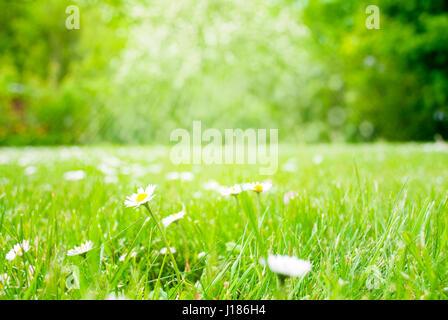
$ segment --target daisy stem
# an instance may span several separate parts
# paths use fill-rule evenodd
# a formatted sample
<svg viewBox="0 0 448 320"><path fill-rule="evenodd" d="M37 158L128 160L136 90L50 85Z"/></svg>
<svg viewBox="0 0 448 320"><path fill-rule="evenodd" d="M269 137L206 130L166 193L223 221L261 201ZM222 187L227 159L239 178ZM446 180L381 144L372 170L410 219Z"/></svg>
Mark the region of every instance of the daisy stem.
<svg viewBox="0 0 448 320"><path fill-rule="evenodd" d="M287 300L286 290L285 281L285 277L278 275L278 282L276 295L276 299L279 300Z"/></svg>
<svg viewBox="0 0 448 320"><path fill-rule="evenodd" d="M260 198L260 192L257 192L257 207L258 213L258 217L259 219L261 215L261 211Z"/></svg>
<svg viewBox="0 0 448 320"><path fill-rule="evenodd" d="M182 228L179 223L176 223L178 227L182 238L184 242L185 247L186 259L186 267L187 271L191 271L189 265L189 250L187 245L187 241Z"/></svg>
<svg viewBox="0 0 448 320"><path fill-rule="evenodd" d="M234 195L235 200L237 205L237 209L240 214L244 216L242 217L246 217L243 215L243 212L240 205L240 201L238 195ZM247 223L247 219L246 218L245 223Z"/></svg>
<svg viewBox="0 0 448 320"><path fill-rule="evenodd" d="M28 274L27 263L27 259L25 257L25 251L22 255L24 268L25 270L25 282L28 282Z"/></svg>
<svg viewBox="0 0 448 320"><path fill-rule="evenodd" d="M238 195L236 195L234 196L236 201L237 207L239 212L241 213L241 209L238 197Z"/></svg>
<svg viewBox="0 0 448 320"><path fill-rule="evenodd" d="M181 282L181 279L177 264L175 260L171 250L170 245L165 235L165 234L159 224L158 221L147 203L145 203L144 206L146 207L154 221L164 241L173 264L173 266L175 270L177 279L180 285Z"/></svg>

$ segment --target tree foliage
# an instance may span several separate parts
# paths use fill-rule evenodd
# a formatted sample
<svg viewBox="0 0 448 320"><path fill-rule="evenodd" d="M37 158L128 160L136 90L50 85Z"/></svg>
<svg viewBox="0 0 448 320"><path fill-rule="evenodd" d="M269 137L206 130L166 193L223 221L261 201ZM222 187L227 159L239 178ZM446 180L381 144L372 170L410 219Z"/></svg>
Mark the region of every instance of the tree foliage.
<svg viewBox="0 0 448 320"><path fill-rule="evenodd" d="M447 1L389 0L365 1L348 0L244 1L197 1L187 0L175 1L113 0L103 1L19 0L0 2L0 144L66 144L104 141L119 142L169 142L169 131L177 127L190 127L193 120L203 120L203 126L221 128L280 128L280 140L316 141L429 140L448 137L448 7ZM81 26L80 30L66 30L66 7L74 4L80 8ZM373 4L380 8L380 30L366 28L366 7Z"/></svg>

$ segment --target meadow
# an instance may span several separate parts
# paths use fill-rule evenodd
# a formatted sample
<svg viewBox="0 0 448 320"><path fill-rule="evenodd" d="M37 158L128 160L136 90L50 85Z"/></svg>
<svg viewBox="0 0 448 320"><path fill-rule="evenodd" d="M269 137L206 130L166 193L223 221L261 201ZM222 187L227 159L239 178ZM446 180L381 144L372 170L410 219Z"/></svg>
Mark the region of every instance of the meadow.
<svg viewBox="0 0 448 320"><path fill-rule="evenodd" d="M169 159L169 148L164 146L13 147L0 149L0 299L448 299L448 293L448 203L448 159L446 146L441 144L375 144L349 145L280 146L279 169L273 176L259 176L257 166L231 165L174 166ZM281 254L309 261L313 267L306 275L298 277L277 276L263 261L268 254ZM140 188L149 184L156 185L153 198L147 203L158 223L143 205L134 208L125 206L125 200ZM273 188L262 192L244 191L236 195L223 195L218 187L269 180ZM161 219L180 212L182 218L165 227Z"/></svg>

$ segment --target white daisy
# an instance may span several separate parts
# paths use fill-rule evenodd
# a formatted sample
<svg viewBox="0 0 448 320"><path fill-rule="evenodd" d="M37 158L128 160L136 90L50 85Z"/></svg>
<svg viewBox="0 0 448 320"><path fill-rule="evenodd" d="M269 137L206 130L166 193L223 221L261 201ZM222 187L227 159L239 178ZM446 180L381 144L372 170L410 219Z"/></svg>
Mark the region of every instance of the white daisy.
<svg viewBox="0 0 448 320"><path fill-rule="evenodd" d="M10 261L14 260L16 257L17 256L22 256L24 252L25 252L29 251L30 247L29 244L29 240L23 240L22 243L19 243L15 245L14 246L6 255L6 259Z"/></svg>
<svg viewBox="0 0 448 320"><path fill-rule="evenodd" d="M282 171L291 172L295 172L298 170L297 163L297 159L293 158L290 158L287 162L282 165L281 168Z"/></svg>
<svg viewBox="0 0 448 320"><path fill-rule="evenodd" d="M10 277L5 273L4 274L0 274L0 284L7 285L9 284Z"/></svg>
<svg viewBox="0 0 448 320"><path fill-rule="evenodd" d="M113 292L109 294L105 299L106 300L129 300L125 295L121 294L116 295L115 292Z"/></svg>
<svg viewBox="0 0 448 320"><path fill-rule="evenodd" d="M162 219L161 222L164 226L165 227L167 227L174 222L181 219L185 216L186 212L185 209L185 207L182 203L182 207L183 207L181 211L175 214L170 215Z"/></svg>
<svg viewBox="0 0 448 320"><path fill-rule="evenodd" d="M221 195L226 196L232 195L235 196L241 193L243 190L241 186L242 185L236 184L230 187L222 187L220 191Z"/></svg>
<svg viewBox="0 0 448 320"><path fill-rule="evenodd" d="M93 242L89 240L84 243L82 243L79 247L75 246L74 249L72 249L68 250L67 254L68 256L72 256L84 254L89 251L92 250L93 246Z"/></svg>
<svg viewBox="0 0 448 320"><path fill-rule="evenodd" d="M118 158L108 155L107 154L103 160L103 163L109 166L114 167L120 167L122 165L122 161Z"/></svg>
<svg viewBox="0 0 448 320"><path fill-rule="evenodd" d="M120 262L122 262L126 259L127 255L127 253L126 253L122 255L121 255L119 259ZM133 258L137 256L137 252L133 251L132 250L129 254L130 257Z"/></svg>
<svg viewBox="0 0 448 320"><path fill-rule="evenodd" d="M193 193L193 198L198 199L199 199L203 196L202 192L198 191L197 191Z"/></svg>
<svg viewBox="0 0 448 320"><path fill-rule="evenodd" d="M118 183L118 177L112 175L110 176L105 176L104 178L104 182L108 184L113 184Z"/></svg>
<svg viewBox="0 0 448 320"><path fill-rule="evenodd" d="M105 163L101 163L103 164L98 165L98 169L104 174L108 176L112 176L116 175L117 172L115 168L112 167Z"/></svg>
<svg viewBox="0 0 448 320"><path fill-rule="evenodd" d="M148 172L152 173L157 174L161 172L163 168L163 165L161 164L151 164L153 165L148 166Z"/></svg>
<svg viewBox="0 0 448 320"><path fill-rule="evenodd" d="M300 277L304 276L311 271L312 265L309 261L300 259L296 257L285 256L281 255L269 255L267 260L267 264L271 270L275 273L288 276L295 277ZM266 264L264 260L260 260L261 265L265 265Z"/></svg>
<svg viewBox="0 0 448 320"><path fill-rule="evenodd" d="M126 254L121 255L119 259L120 262L123 262L126 258L127 254L125 253Z"/></svg>
<svg viewBox="0 0 448 320"><path fill-rule="evenodd" d="M290 200L291 200L297 197L298 195L298 193L294 191L290 191L286 193L285 192L283 199L284 204L287 205L289 204Z"/></svg>
<svg viewBox="0 0 448 320"><path fill-rule="evenodd" d="M197 254L197 258L200 259L206 255L206 252L201 252Z"/></svg>
<svg viewBox="0 0 448 320"><path fill-rule="evenodd" d="M133 164L131 167L131 173L137 178L142 176L146 174L147 171L146 170L144 167L138 164Z"/></svg>
<svg viewBox="0 0 448 320"><path fill-rule="evenodd" d="M194 178L194 174L191 172L181 172L179 176L180 180L183 181L192 181Z"/></svg>
<svg viewBox="0 0 448 320"><path fill-rule="evenodd" d="M324 159L322 155L318 154L314 156L312 162L314 163L312 164L318 165L322 163Z"/></svg>
<svg viewBox="0 0 448 320"><path fill-rule="evenodd" d="M5 273L4 274L0 274L0 295L3 295L3 290L7 288L8 288L10 279L9 275Z"/></svg>
<svg viewBox="0 0 448 320"><path fill-rule="evenodd" d="M165 176L167 180L175 180L179 179L179 175L180 176L178 172L168 172Z"/></svg>
<svg viewBox="0 0 448 320"><path fill-rule="evenodd" d="M152 185L150 184L144 189L140 187L137 192L128 197L125 201L126 208L127 207L137 207L148 202L155 197L154 192L156 185Z"/></svg>
<svg viewBox="0 0 448 320"><path fill-rule="evenodd" d="M10 160L8 156L6 155L0 155L0 164L8 164Z"/></svg>
<svg viewBox="0 0 448 320"><path fill-rule="evenodd" d="M20 159L18 161L18 165L24 167L24 166L28 166L29 164L33 163L33 159L34 160L31 155L25 155Z"/></svg>
<svg viewBox="0 0 448 320"><path fill-rule="evenodd" d="M124 175L128 175L132 173L132 168L128 166L124 166L120 167L120 172Z"/></svg>
<svg viewBox="0 0 448 320"><path fill-rule="evenodd" d="M35 279L34 278L35 267L31 265L29 265L28 268L28 274L31 280Z"/></svg>
<svg viewBox="0 0 448 320"><path fill-rule="evenodd" d="M246 191L254 191L258 193L265 192L269 191L271 189L272 185L272 184L270 181L266 181L261 183L259 182L251 183L247 183L243 184L243 189Z"/></svg>
<svg viewBox="0 0 448 320"><path fill-rule="evenodd" d="M32 175L37 171L36 167L32 166L28 166L25 170L25 174L28 175Z"/></svg>
<svg viewBox="0 0 448 320"><path fill-rule="evenodd" d="M163 255L167 253L168 251L169 250L165 247L161 249L160 252L155 251L157 252L155 253L159 253ZM175 247L170 247L170 249L171 253L175 253L176 251Z"/></svg>
<svg viewBox="0 0 448 320"><path fill-rule="evenodd" d="M219 183L214 180L210 180L204 183L203 183L202 187L207 190L219 190L220 186L221 187Z"/></svg>
<svg viewBox="0 0 448 320"><path fill-rule="evenodd" d="M82 170L77 170L75 171L69 171L65 173L64 174L64 179L70 181L76 181L84 179L86 177L86 173Z"/></svg>

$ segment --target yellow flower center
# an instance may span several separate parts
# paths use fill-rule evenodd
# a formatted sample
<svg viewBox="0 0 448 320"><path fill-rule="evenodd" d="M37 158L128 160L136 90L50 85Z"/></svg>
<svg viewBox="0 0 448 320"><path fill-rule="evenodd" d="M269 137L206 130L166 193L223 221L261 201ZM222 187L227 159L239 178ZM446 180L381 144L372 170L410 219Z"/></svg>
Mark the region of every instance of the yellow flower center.
<svg viewBox="0 0 448 320"><path fill-rule="evenodd" d="M142 193L138 195L136 199L137 202L140 202L144 200L145 198L146 200L147 194L148 193Z"/></svg>
<svg viewBox="0 0 448 320"><path fill-rule="evenodd" d="M254 186L254 191L257 192L262 192L263 191L263 187L261 185L258 185Z"/></svg>

